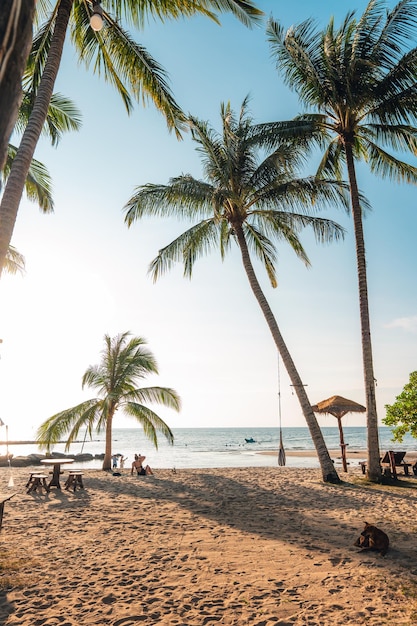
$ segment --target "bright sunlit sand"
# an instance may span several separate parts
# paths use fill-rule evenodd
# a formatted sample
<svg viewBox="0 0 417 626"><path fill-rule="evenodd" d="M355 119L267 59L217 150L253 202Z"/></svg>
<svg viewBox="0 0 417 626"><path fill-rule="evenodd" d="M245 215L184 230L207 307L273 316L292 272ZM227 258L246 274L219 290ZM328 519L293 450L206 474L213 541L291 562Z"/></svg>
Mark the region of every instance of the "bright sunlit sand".
<svg viewBox="0 0 417 626"><path fill-rule="evenodd" d="M322 483L320 471L285 467L182 470L156 470L153 477L131 477L127 468L120 478L99 470L84 471L85 489L74 492L53 490L48 494L26 494L28 468L13 470L13 488L8 488L9 469L0 469L1 492L17 492L13 499L6 503L1 536L1 570L0 623L10 626L98 626L175 625L197 626L212 624L270 626L279 624L334 626L338 624L381 626L385 624L407 626L415 623L417 610L416 477L400 477L397 487L366 485L358 466L341 476L345 482L338 486ZM391 548L385 558L374 552L360 552L353 545L366 520L383 529L390 536Z"/></svg>

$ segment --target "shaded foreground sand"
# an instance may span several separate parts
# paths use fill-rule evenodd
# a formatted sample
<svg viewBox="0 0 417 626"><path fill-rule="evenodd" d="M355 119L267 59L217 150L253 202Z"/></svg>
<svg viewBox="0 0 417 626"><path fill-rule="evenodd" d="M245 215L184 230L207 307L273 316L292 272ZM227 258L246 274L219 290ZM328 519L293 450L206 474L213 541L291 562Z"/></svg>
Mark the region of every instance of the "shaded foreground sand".
<svg viewBox="0 0 417 626"><path fill-rule="evenodd" d="M26 494L27 468L13 471L15 497L6 504L0 543L0 623L9 626L99 626L175 625L198 626L214 624L268 626L276 624L334 626L340 624L379 626L386 624L408 626L417 622L417 480L401 477L397 487L367 486L357 470L341 475L345 482L337 486L322 483L320 471L278 467L256 469L158 470L150 477L115 476L98 470L85 471L85 490L74 492L52 490L49 495ZM366 521L376 524L388 533L392 547L385 558L374 552L360 552L352 545ZM0 470L0 491L7 491L8 469Z"/></svg>

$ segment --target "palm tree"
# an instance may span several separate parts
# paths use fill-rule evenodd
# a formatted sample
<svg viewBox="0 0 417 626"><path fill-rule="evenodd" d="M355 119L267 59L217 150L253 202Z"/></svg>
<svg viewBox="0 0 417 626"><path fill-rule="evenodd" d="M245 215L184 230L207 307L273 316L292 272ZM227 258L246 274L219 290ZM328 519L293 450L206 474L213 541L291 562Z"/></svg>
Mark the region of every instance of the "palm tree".
<svg viewBox="0 0 417 626"><path fill-rule="evenodd" d="M273 240L286 241L305 264L309 266L309 260L299 238L299 232L306 227L311 227L318 241L326 242L343 236L343 229L332 221L308 215L307 206L313 204L316 211L323 206L345 200L343 185L324 182L314 178L298 178L296 172L303 163L304 146L279 141L280 123L254 125L248 111L248 102L245 98L238 118L234 115L229 104L221 106L222 135L215 132L207 123L190 116L189 121L193 138L203 159L205 180L198 180L189 175L182 175L171 179L168 185L148 184L137 188L125 207L126 213L125 220L128 225L145 216L176 216L197 222L192 227L163 249L151 263L150 271L154 281L177 261L184 263L184 276L191 278L194 262L217 245L223 259L234 241L238 245L246 274L253 292L261 308L298 398L318 455L324 481L340 482L331 460L303 384L282 336L274 316L259 283L251 260L250 251L261 261L274 288L277 284L275 269L276 247ZM262 160L258 156L260 151L276 148Z"/></svg>
<svg viewBox="0 0 417 626"><path fill-rule="evenodd" d="M28 69L36 96L31 116L22 138L0 205L0 277L6 252L10 243L27 174L47 113L60 63L67 30L70 23L72 28L71 37L81 60L87 67L91 65L116 87L128 112L132 109L132 97L139 100L149 98L165 117L169 128L179 136L183 126L184 114L176 103L168 86L166 72L141 45L133 41L129 33L122 28L119 19L123 16L135 26L142 27L148 15L159 19L189 16L199 13L217 21L216 15L210 11L210 6L219 11L232 11L245 25L250 25L263 14L254 6L252 0L149 0L139 3L135 0L107 0L108 12L102 10L105 26L104 31L96 31L89 27L92 12L99 4L99 0L56 0L53 10L34 38Z"/></svg>
<svg viewBox="0 0 417 626"><path fill-rule="evenodd" d="M105 430L106 437L103 470L111 469L112 443L112 428L114 415L119 409L137 421L143 428L145 436L157 447L157 432L163 434L171 445L175 439L169 427L146 403L155 402L178 411L180 410L180 398L174 390L166 387L137 387L138 382L150 374L158 374L157 364L153 355L146 347L146 341L140 337L132 337L128 331L114 337L104 336L105 346L100 364L88 368L82 377L82 387L87 386L97 389L98 397L85 401L78 405L55 414L39 426L37 433L37 440L40 447L49 450L51 446L67 436L66 451L77 438L80 430L84 428L91 438L94 427L98 433Z"/></svg>
<svg viewBox="0 0 417 626"><path fill-rule="evenodd" d="M0 40L1 44L0 57L0 171L4 165L7 155L7 147L15 123L22 97L21 82L32 42L32 25L36 0L25 0L21 1L11 0L3 0L0 15Z"/></svg>
<svg viewBox="0 0 417 626"><path fill-rule="evenodd" d="M364 378L367 414L368 479L380 483L381 477L378 426L368 296L365 248L362 218L363 208L360 201L356 173L356 161L363 160L368 163L372 172L399 182L417 183L417 169L398 158L398 151L417 151L417 87L415 78L417 70L417 47L405 51L415 39L417 22L417 4L415 0L402 0L390 11L385 11L383 2L371 0L360 19L356 20L354 12L349 13L339 29L335 29L333 19L324 31L317 30L311 18L285 32L278 22L269 20L267 32L272 51L277 60L277 68L283 72L288 85L297 92L302 103L317 112L300 115L297 119L304 124L310 122L315 133L319 132L320 147L325 149L317 174L341 178L344 164L347 168L356 246Z"/></svg>

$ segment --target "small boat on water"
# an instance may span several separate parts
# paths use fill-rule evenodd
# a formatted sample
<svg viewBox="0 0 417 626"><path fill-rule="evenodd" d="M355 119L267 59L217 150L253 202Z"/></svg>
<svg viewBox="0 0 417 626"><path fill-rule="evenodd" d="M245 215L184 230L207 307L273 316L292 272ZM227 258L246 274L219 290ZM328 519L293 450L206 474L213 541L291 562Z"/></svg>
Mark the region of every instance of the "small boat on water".
<svg viewBox="0 0 417 626"><path fill-rule="evenodd" d="M245 438L245 442L248 443L255 443L255 442L254 438L250 437L251 438Z"/></svg>

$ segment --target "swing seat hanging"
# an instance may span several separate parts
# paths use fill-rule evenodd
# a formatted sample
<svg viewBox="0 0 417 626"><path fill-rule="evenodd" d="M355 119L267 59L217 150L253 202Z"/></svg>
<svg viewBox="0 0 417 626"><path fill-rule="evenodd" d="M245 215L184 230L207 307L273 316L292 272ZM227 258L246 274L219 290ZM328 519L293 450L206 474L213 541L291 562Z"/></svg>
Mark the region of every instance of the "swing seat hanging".
<svg viewBox="0 0 417 626"><path fill-rule="evenodd" d="M282 426L281 421L282 423L281 408L281 393L280 378L279 359L278 355L278 388L279 410L279 423L280 439L278 455L278 466L286 466L286 458L285 451L283 443L282 430Z"/></svg>

